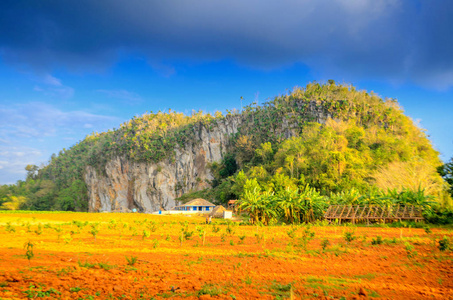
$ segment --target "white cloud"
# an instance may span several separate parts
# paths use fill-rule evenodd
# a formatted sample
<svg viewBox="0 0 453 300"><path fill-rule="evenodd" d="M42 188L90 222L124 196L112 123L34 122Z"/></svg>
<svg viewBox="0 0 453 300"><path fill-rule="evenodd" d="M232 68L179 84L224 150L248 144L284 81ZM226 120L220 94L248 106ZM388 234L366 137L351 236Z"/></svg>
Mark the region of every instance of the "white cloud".
<svg viewBox="0 0 453 300"><path fill-rule="evenodd" d="M37 138L49 136L54 136L59 132L65 130L72 132L80 128L84 128L86 123L92 126L101 125L106 122L111 124L116 118L108 116L98 115L82 111L63 111L55 107L45 103L37 102L32 102L28 103L5 106L0 106L0 139L7 141L17 137L28 138Z"/></svg>
<svg viewBox="0 0 453 300"><path fill-rule="evenodd" d="M56 86L62 86L61 80L49 74L46 74L43 78L43 82L49 85Z"/></svg>
<svg viewBox="0 0 453 300"><path fill-rule="evenodd" d="M139 103L143 101L142 97L136 93L121 89L119 90L105 90L101 89L96 91L104 94L111 98L114 98L124 100L128 103L130 104L134 104Z"/></svg>
<svg viewBox="0 0 453 300"><path fill-rule="evenodd" d="M45 85L44 87L39 85L34 86L33 90L37 92L43 93L45 95L49 97L60 99L69 99L74 96L75 90L71 87L63 85L61 80L49 74L45 74L40 76L37 80Z"/></svg>
<svg viewBox="0 0 453 300"><path fill-rule="evenodd" d="M24 179L26 174L25 167L29 164L34 164L41 159L42 154L40 150L34 148L23 146L8 146L0 145L0 168L2 171L0 174L0 184L11 184L20 179Z"/></svg>
<svg viewBox="0 0 453 300"><path fill-rule="evenodd" d="M0 105L0 170L0 184L12 183L20 179L24 179L26 173L24 169L27 164L32 164L39 165L43 162L47 161L52 152L56 152L65 147L70 147L75 141L83 139L91 128L101 131L112 127L120 121L117 118L109 116L100 115L82 111L64 111L54 106L48 104L37 102L32 102L23 104Z"/></svg>

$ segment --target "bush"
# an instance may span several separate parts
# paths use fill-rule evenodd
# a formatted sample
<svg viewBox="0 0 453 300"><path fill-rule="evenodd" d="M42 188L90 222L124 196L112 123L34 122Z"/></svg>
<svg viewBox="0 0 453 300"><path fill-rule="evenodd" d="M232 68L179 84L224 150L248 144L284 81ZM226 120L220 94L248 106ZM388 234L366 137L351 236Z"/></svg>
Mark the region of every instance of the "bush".
<svg viewBox="0 0 453 300"><path fill-rule="evenodd" d="M442 225L453 224L453 208L448 208L436 207L431 210L427 211L423 213L424 216L426 221L433 224L440 224Z"/></svg>
<svg viewBox="0 0 453 300"><path fill-rule="evenodd" d="M348 242L352 242L356 237L354 235L354 231L346 231L344 235L345 240Z"/></svg>
<svg viewBox="0 0 453 300"><path fill-rule="evenodd" d="M372 239L371 244L374 245L379 245L383 244L383 240L381 236L377 236L377 237Z"/></svg>
<svg viewBox="0 0 453 300"><path fill-rule="evenodd" d="M450 240L445 236L444 235L443 239L439 240L439 244L438 246L439 250L444 251L449 250L451 249Z"/></svg>

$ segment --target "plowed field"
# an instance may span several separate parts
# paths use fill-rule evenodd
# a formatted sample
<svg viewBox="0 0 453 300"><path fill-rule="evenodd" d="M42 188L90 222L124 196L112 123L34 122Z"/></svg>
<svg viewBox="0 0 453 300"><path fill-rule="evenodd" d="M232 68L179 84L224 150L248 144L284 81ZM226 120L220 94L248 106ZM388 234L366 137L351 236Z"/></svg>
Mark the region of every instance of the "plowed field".
<svg viewBox="0 0 453 300"><path fill-rule="evenodd" d="M267 227L228 225L223 221L216 220L206 226L202 217L172 216L157 216L138 214L43 213L39 214L18 213L2 214L0 216L0 299L46 298L51 299L287 299L365 299L453 299L453 252L439 250L439 240L445 236L453 239L451 230L434 229L428 234L424 229L335 226L277 226Z"/></svg>

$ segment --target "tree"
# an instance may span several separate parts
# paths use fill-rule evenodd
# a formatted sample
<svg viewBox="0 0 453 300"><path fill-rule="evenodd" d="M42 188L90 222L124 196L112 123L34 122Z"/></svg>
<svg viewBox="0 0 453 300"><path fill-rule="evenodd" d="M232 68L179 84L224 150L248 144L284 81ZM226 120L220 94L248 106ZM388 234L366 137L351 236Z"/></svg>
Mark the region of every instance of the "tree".
<svg viewBox="0 0 453 300"><path fill-rule="evenodd" d="M61 190L56 200L55 209L59 210L70 211L87 211L88 207L87 190L86 185L83 181L79 180L75 180L70 187L65 189Z"/></svg>
<svg viewBox="0 0 453 300"><path fill-rule="evenodd" d="M448 183L449 187L449 191L452 197L453 197L453 158L451 158L449 162L446 163L438 168L438 172L447 183Z"/></svg>
<svg viewBox="0 0 453 300"><path fill-rule="evenodd" d="M21 196L10 196L8 201L3 202L1 206L0 205L0 210L16 210L20 209L23 204L25 203L26 199L25 197Z"/></svg>
<svg viewBox="0 0 453 300"><path fill-rule="evenodd" d="M413 191L423 190L428 195L438 196L442 189L442 180L436 172L436 168L423 159L417 158L413 158L412 160L405 162L398 161L390 163L384 167L380 167L377 172L373 176L378 187L384 190L392 190L394 189L400 192L405 189L409 189Z"/></svg>
<svg viewBox="0 0 453 300"><path fill-rule="evenodd" d="M27 179L36 179L39 168L38 166L29 164L29 165L26 166L25 169L27 172Z"/></svg>
<svg viewBox="0 0 453 300"><path fill-rule="evenodd" d="M249 136L244 135L239 137L236 143L236 147L237 151L236 156L237 161L240 167L243 167L245 163L249 162L253 157L255 153L255 146L252 140Z"/></svg>

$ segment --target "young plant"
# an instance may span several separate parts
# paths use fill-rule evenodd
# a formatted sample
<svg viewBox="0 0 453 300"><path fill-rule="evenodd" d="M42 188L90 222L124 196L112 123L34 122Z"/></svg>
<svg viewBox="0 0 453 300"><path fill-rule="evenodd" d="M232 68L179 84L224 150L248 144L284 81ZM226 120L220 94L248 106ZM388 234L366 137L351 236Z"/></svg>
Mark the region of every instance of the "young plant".
<svg viewBox="0 0 453 300"><path fill-rule="evenodd" d="M89 268L93 268L96 264L89 263L88 261L85 261L83 264L79 259L78 264L80 267Z"/></svg>
<svg viewBox="0 0 453 300"><path fill-rule="evenodd" d="M212 228L212 232L215 233L219 232L220 231L220 227L215 225L215 223Z"/></svg>
<svg viewBox="0 0 453 300"><path fill-rule="evenodd" d="M145 229L144 231L143 229L142 239L145 240L145 238L149 238L150 236L150 232L149 231Z"/></svg>
<svg viewBox="0 0 453 300"><path fill-rule="evenodd" d="M31 226L30 222L27 222L25 225L25 226L27 229L27 233L30 233L31 231Z"/></svg>
<svg viewBox="0 0 453 300"><path fill-rule="evenodd" d="M376 236L376 238L373 238L371 242L372 245L379 245L383 244L384 241L383 240L381 236Z"/></svg>
<svg viewBox="0 0 453 300"><path fill-rule="evenodd" d="M344 233L344 237L347 242L349 243L356 239L355 232L354 230L349 230Z"/></svg>
<svg viewBox="0 0 453 300"><path fill-rule="evenodd" d="M239 244L243 244L246 237L246 235L241 235L243 236L239 236L239 240L240 240Z"/></svg>
<svg viewBox="0 0 453 300"><path fill-rule="evenodd" d="M302 237L300 239L300 243L303 249L306 250L308 243L314 238L315 234L314 230L313 232L310 225L306 225L302 233Z"/></svg>
<svg viewBox="0 0 453 300"><path fill-rule="evenodd" d="M41 223L39 223L37 228L34 232L36 233L34 234L41 235L42 233L43 232Z"/></svg>
<svg viewBox="0 0 453 300"><path fill-rule="evenodd" d="M227 224L226 233L230 235L230 236L234 235L235 232L234 227L234 222L232 225L230 222Z"/></svg>
<svg viewBox="0 0 453 300"><path fill-rule="evenodd" d="M225 242L226 236L225 232L224 234L223 232L221 235L221 242Z"/></svg>
<svg viewBox="0 0 453 300"><path fill-rule="evenodd" d="M108 224L108 228L112 230L115 230L117 227L117 223L115 219L111 219Z"/></svg>
<svg viewBox="0 0 453 300"><path fill-rule="evenodd" d="M127 264L130 266L134 266L136 263L138 258L134 256L129 256L131 257L126 256Z"/></svg>
<svg viewBox="0 0 453 300"><path fill-rule="evenodd" d="M77 225L76 226L79 230L83 229L87 224L88 226L88 221L82 222L77 220L73 220L72 223L73 225Z"/></svg>
<svg viewBox="0 0 453 300"><path fill-rule="evenodd" d="M450 250L452 246L450 244L450 240L445 236L444 235L443 239L439 240L439 244L438 246L439 250L443 251Z"/></svg>
<svg viewBox="0 0 453 300"><path fill-rule="evenodd" d="M414 249L414 246L407 242L405 242L405 248L407 255L408 258L411 258L417 255L417 253Z"/></svg>
<svg viewBox="0 0 453 300"><path fill-rule="evenodd" d="M95 242L96 240L97 235L99 231L98 225L99 227L99 223L93 223L95 224L90 224L91 228L90 233L93 235Z"/></svg>
<svg viewBox="0 0 453 300"><path fill-rule="evenodd" d="M26 251L25 256L27 257L29 264L29 268L30 266L30 262L34 255L33 249L34 245L31 241L29 241L24 244L24 248Z"/></svg>
<svg viewBox="0 0 453 300"><path fill-rule="evenodd" d="M157 229L158 228L156 223L155 221L151 221L147 224L147 228L152 232L155 232Z"/></svg>
<svg viewBox="0 0 453 300"><path fill-rule="evenodd" d="M291 229L290 229L286 232L288 236L292 239L294 239L296 236L296 232L298 229L298 227L296 226L292 226Z"/></svg>
<svg viewBox="0 0 453 300"><path fill-rule="evenodd" d="M321 246L323 250L324 252L330 244L331 244L329 240L326 238L324 239L323 239L321 243Z"/></svg>
<svg viewBox="0 0 453 300"><path fill-rule="evenodd" d="M5 226L5 230L8 232L14 232L16 231L14 226L11 225L11 222L7 222Z"/></svg>
<svg viewBox="0 0 453 300"><path fill-rule="evenodd" d="M108 271L116 267L115 265L110 265L107 263L98 262L100 263L96 264L101 268L107 271Z"/></svg>
<svg viewBox="0 0 453 300"><path fill-rule="evenodd" d="M184 224L186 225L181 228L181 233L179 238L181 247L182 245L182 243L186 240L192 239L191 238L193 234L193 231L189 231L188 226L188 224Z"/></svg>
<svg viewBox="0 0 453 300"><path fill-rule="evenodd" d="M205 227L201 226L197 226L196 229L200 238L202 242L203 247L205 245L206 229Z"/></svg>
<svg viewBox="0 0 453 300"><path fill-rule="evenodd" d="M61 225L59 225L52 228L57 232L57 238L59 242L61 236L62 230Z"/></svg>

